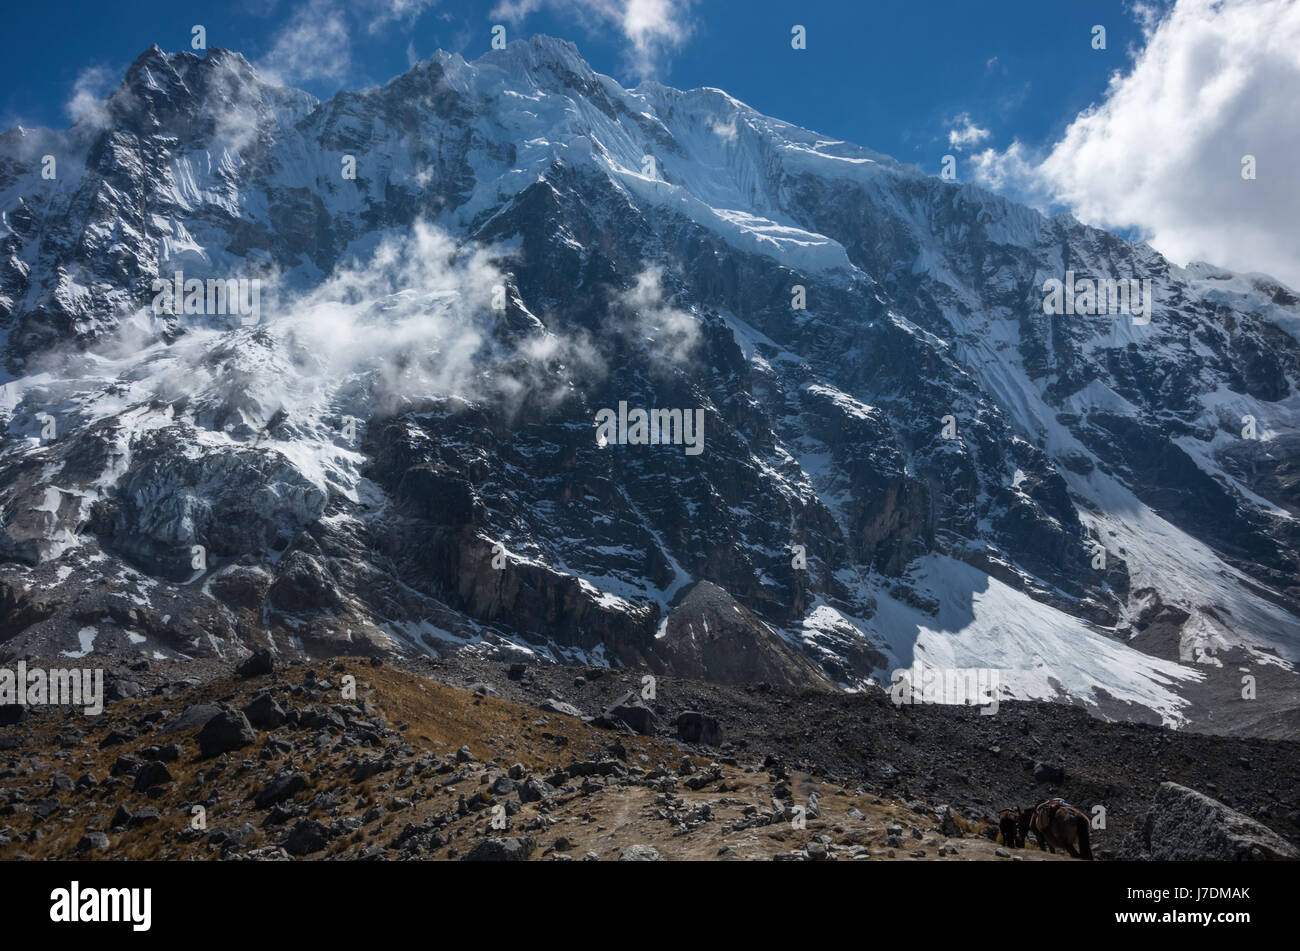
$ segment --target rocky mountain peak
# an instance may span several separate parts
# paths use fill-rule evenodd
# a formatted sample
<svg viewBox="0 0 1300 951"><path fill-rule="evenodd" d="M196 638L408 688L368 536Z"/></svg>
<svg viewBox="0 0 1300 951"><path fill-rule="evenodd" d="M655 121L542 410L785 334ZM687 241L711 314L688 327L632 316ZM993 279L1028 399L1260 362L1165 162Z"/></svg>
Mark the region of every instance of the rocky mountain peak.
<svg viewBox="0 0 1300 951"><path fill-rule="evenodd" d="M1170 264L1146 246L907 168L871 150L764 116L718 90L627 89L591 71L571 43L535 37L471 61L441 53L381 87L317 100L266 81L237 52L143 53L109 101L106 128L38 133L64 169L51 186L25 133L0 138L0 326L8 375L0 402L0 651L92 650L235 658L249 651L469 654L646 667L726 680L738 676L726 644L753 646L773 678L870 690L910 663L1001 669L1008 696L1082 703L1100 714L1228 730L1262 729L1255 715L1209 721L1205 704L1245 665L1272 683L1275 730L1300 711L1291 665L1300 653L1300 500L1293 475L1300 303L1275 280ZM154 279L201 281L193 302L161 313ZM1104 281L1127 292L1124 310L1094 306ZM1044 305L1050 281L1069 288L1069 312ZM604 411L621 422L602 444L595 423ZM206 291L230 280L242 310Z"/></svg>

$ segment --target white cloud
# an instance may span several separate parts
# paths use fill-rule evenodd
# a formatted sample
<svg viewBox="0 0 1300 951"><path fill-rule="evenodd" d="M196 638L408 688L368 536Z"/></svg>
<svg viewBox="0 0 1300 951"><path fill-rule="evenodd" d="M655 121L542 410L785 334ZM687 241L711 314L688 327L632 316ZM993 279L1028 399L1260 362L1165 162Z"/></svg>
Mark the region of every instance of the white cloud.
<svg viewBox="0 0 1300 951"><path fill-rule="evenodd" d="M409 27L428 8L435 5L438 0L371 0L363 6L367 9L369 19L368 30L372 35L379 33L391 23L400 22Z"/></svg>
<svg viewBox="0 0 1300 951"><path fill-rule="evenodd" d="M260 70L274 80L287 84L316 80L340 80L346 77L351 67L351 49L348 29L342 10L331 0L310 0L291 13L288 21L277 36L271 50L257 65Z"/></svg>
<svg viewBox="0 0 1300 951"><path fill-rule="evenodd" d="M948 138L950 147L960 151L976 145L990 137L990 131L975 124L968 113L963 113L956 117L954 127L950 129Z"/></svg>
<svg viewBox="0 0 1300 951"><path fill-rule="evenodd" d="M81 71L74 83L72 96L65 106L65 111L74 123L85 121L99 127L107 125L108 117L106 98L116 83L119 75L105 67L99 66L90 66Z"/></svg>
<svg viewBox="0 0 1300 951"><path fill-rule="evenodd" d="M505 21L518 26L528 16L546 7L554 8L557 13L576 15L586 30L605 36L611 27L617 30L626 43L630 68L639 75L650 75L665 55L679 48L690 36L689 8L695 0L500 0L490 13L491 18Z"/></svg>
<svg viewBox="0 0 1300 951"><path fill-rule="evenodd" d="M632 287L614 294L614 307L606 322L609 329L627 336L637 345L645 346L675 364L690 362L700 341L699 323L693 315L675 306L664 297L664 273L658 266L648 266L637 275Z"/></svg>
<svg viewBox="0 0 1300 951"><path fill-rule="evenodd" d="M502 20L518 26L529 15L541 9L544 0L499 0L490 13L489 18L495 20Z"/></svg>
<svg viewBox="0 0 1300 951"><path fill-rule="evenodd" d="M1129 71L1113 75L1103 101L1077 116L1059 141L1038 153L1018 141L1002 153L990 149L973 157L977 178L990 187L1012 191L1030 200L1067 208L1084 222L1113 229L1134 229L1177 264L1200 259L1241 271L1264 271L1300 288L1300 188L1296 186L1295 164L1300 151L1300 3L1295 0L1180 0L1171 10L1140 3L1134 10L1147 36ZM1257 163L1257 180L1242 180L1242 159L1253 154Z"/></svg>
<svg viewBox="0 0 1300 951"><path fill-rule="evenodd" d="M1014 193L1018 198L1037 205L1047 205L1052 203L1052 196L1045 183L1039 176L1037 161L1030 153L1029 149L1017 140L1004 151L1000 152L990 148L971 157L971 162L975 169L975 177L982 185L997 191Z"/></svg>
<svg viewBox="0 0 1300 951"><path fill-rule="evenodd" d="M275 39L272 50L256 65L274 81L289 84L315 80L345 80L351 68L350 32L361 23L373 37L396 23L409 30L424 12L437 4L437 0L339 0L308 0L295 8ZM415 64L413 39L407 49L408 60Z"/></svg>
<svg viewBox="0 0 1300 951"><path fill-rule="evenodd" d="M736 116L734 115L725 123L718 119L714 119L710 121L710 129L712 132L728 142L733 142L737 139L738 135Z"/></svg>

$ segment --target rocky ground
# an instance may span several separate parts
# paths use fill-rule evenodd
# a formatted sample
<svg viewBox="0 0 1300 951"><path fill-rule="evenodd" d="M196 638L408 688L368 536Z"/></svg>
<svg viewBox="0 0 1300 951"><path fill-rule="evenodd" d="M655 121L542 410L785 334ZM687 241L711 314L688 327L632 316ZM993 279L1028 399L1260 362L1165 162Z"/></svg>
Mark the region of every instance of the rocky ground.
<svg viewBox="0 0 1300 951"><path fill-rule="evenodd" d="M882 693L850 694L755 685L731 687L603 669L507 664L463 657L398 664L353 658L282 665L255 657L236 673L215 663L139 661L109 675L111 701L98 718L63 710L32 710L0 729L0 859L286 859L484 859L1068 860L1065 855L1005 848L992 838L997 810L1059 795L1087 810L1104 805L1107 826L1092 833L1098 858L1142 857L1156 850L1142 837L1147 811L1158 794L1167 798L1164 816L1181 807L1172 781L1198 791L1195 820L1210 832L1187 837L1188 822L1172 822L1182 840L1156 845L1178 858L1217 835L1221 852L1242 846L1284 855L1291 846L1250 823L1250 816L1293 845L1300 842L1300 743L1213 737L1094 720L1075 707L1007 703L992 717L971 709L892 706Z"/></svg>

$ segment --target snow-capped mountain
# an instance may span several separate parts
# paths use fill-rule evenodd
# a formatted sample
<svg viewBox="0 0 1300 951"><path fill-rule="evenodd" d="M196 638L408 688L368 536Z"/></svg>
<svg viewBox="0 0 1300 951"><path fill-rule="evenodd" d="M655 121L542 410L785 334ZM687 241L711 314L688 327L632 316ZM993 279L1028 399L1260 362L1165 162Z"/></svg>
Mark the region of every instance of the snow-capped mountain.
<svg viewBox="0 0 1300 951"><path fill-rule="evenodd" d="M590 69L570 43L538 37L471 61L443 52L383 86L322 101L263 81L237 52L143 53L99 114L62 132L16 129L0 135L0 320L5 368L0 396L0 651L7 655L107 652L236 658L259 646L317 654L468 650L622 664L704 679L867 686L900 667L997 668L1008 695L1086 702L1102 713L1222 731L1293 735L1300 709L1300 546L1297 453L1300 299L1273 279L1168 262L1153 250L762 115L716 89L626 88ZM702 444L637 444L598 432L602 409L629 420L638 408L703 412ZM1073 296L1066 313L1044 313L1047 282L1148 281L1147 311L1111 313ZM189 280L252 282L252 312L214 315L208 299L187 306ZM179 273L183 293L160 309Z"/></svg>

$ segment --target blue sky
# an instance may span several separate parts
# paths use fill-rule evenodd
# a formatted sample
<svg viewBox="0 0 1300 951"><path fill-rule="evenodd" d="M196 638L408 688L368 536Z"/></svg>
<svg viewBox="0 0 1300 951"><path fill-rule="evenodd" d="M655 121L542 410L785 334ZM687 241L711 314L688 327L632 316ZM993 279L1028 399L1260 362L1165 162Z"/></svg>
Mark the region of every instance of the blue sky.
<svg viewBox="0 0 1300 951"><path fill-rule="evenodd" d="M541 3L537 10L512 23L497 0L479 2L398 0L398 15L372 34L373 11L353 3L346 19L351 64L342 75L295 82L318 96L385 81L408 68L409 53L423 59L438 47L472 58L489 48L491 25L503 22L511 39L542 32L573 40L594 68L632 86L644 74L677 87L718 86L765 113L882 151L937 173L955 118L967 113L977 125L995 130L984 144L998 145L1017 137L1035 143L1060 134L1066 123L1104 91L1109 74L1124 65L1141 32L1122 0L1003 0L989 4L958 0L935 2L776 2L772 0L709 0L680 8L686 36L680 42L657 44L656 53L642 60L630 53L627 35L579 3ZM155 42L166 50L188 49L192 24L205 25L209 45L234 48L256 63L269 56L300 5L288 1L223 3L127 0L121 3L22 4L6 10L7 27L24 42L10 45L0 66L0 119L6 128L16 123L63 127L78 78L89 68L100 83L115 81L138 54ZM1090 28L1100 22L1108 27L1107 51L1092 50ZM797 23L807 27L808 49L791 49L791 27Z"/></svg>
<svg viewBox="0 0 1300 951"><path fill-rule="evenodd" d="M123 0L115 3L11 4L4 17L12 37L0 66L0 125L65 127L78 108L109 91L135 56L155 43L167 50L189 49L192 24L204 24L208 45L238 50L262 70L321 97L384 82L440 47L473 59L489 48L493 24L505 24L510 40L542 32L572 40L594 68L630 86L647 77L681 88L716 85L764 113L889 154L937 175L945 153L957 156L957 175L1047 211L1068 210L1087 223L1147 241L1178 264L1200 259L1241 271L1264 271L1300 288L1300 182L1293 157L1300 153L1300 0L803 0L231 0L221 3L174 0ZM807 50L791 49L791 28L798 23L807 30ZM1106 29L1106 49L1093 48L1096 25ZM1258 172L1248 181L1241 171L1248 157Z"/></svg>

